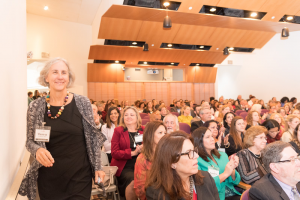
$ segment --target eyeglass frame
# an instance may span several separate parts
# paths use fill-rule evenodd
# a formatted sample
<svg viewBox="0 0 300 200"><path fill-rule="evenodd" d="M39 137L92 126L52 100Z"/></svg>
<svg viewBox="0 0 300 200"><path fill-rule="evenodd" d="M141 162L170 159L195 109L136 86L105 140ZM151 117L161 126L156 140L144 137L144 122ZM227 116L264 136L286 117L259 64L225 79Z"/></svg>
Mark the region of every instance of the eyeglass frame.
<svg viewBox="0 0 300 200"><path fill-rule="evenodd" d="M180 157L184 155L188 155L189 160L190 159L194 159L195 155L194 157L195 153L198 154L198 148L196 147L195 146L194 150L188 150L188 152L183 153L179 153L178 156ZM190 158L190 154L189 156L190 152L193 152L193 158Z"/></svg>
<svg viewBox="0 0 300 200"><path fill-rule="evenodd" d="M287 160L279 161L273 163L282 163L291 162L295 162L297 159L300 163L300 155L297 155L297 157Z"/></svg>

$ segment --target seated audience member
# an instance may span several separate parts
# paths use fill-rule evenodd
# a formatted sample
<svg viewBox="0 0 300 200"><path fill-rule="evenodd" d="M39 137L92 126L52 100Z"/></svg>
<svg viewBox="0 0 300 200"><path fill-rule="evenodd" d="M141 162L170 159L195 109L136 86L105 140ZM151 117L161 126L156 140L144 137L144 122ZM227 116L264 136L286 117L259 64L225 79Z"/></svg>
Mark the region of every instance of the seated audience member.
<svg viewBox="0 0 300 200"><path fill-rule="evenodd" d="M262 127L263 126L268 130L267 139L267 144L277 141L279 141L281 137L279 134L280 130L280 126L278 122L276 120L270 119L262 123Z"/></svg>
<svg viewBox="0 0 300 200"><path fill-rule="evenodd" d="M269 105L270 107L268 115L266 112L262 117L262 120L266 120L270 119L271 116L274 112L275 114L277 109L276 108L276 104L272 102L270 102Z"/></svg>
<svg viewBox="0 0 300 200"><path fill-rule="evenodd" d="M277 101L276 97L273 97L271 100L275 102L276 101Z"/></svg>
<svg viewBox="0 0 300 200"><path fill-rule="evenodd" d="M34 101L33 97L33 93L32 92L28 92L28 105L33 101Z"/></svg>
<svg viewBox="0 0 300 200"><path fill-rule="evenodd" d="M140 102L141 101L137 100L134 102L134 107L138 110Z"/></svg>
<svg viewBox="0 0 300 200"><path fill-rule="evenodd" d="M218 190L217 189L213 179L208 172L198 170L197 161L198 156L197 151L194 146L192 137L182 131L176 131L161 138L156 148L151 168L146 181L146 200L167 200L184 199L189 200L193 199L202 200L219 200Z"/></svg>
<svg viewBox="0 0 300 200"><path fill-rule="evenodd" d="M102 126L104 123L100 117L97 112L97 106L94 104L92 104L93 115L95 123L97 128L101 130Z"/></svg>
<svg viewBox="0 0 300 200"><path fill-rule="evenodd" d="M158 103L157 103L156 99L152 99L152 104L154 108Z"/></svg>
<svg viewBox="0 0 300 200"><path fill-rule="evenodd" d="M292 105L292 108L294 108L297 103L297 98L296 97L292 97L290 101Z"/></svg>
<svg viewBox="0 0 300 200"><path fill-rule="evenodd" d="M199 156L198 161L198 169L209 172L213 178L217 187L220 200L228 199L235 200L239 200L241 194L235 190L234 185L237 185L241 179L239 173L235 169L239 163L239 158L233 154L230 161L229 160L227 154L223 152L219 152L215 147L215 140L212 132L208 128L204 127L200 127L193 132L192 135L194 139L194 144L198 151Z"/></svg>
<svg viewBox="0 0 300 200"><path fill-rule="evenodd" d="M267 109L263 100L262 99L258 101L258 105L259 103L261 105L261 109Z"/></svg>
<svg viewBox="0 0 300 200"><path fill-rule="evenodd" d="M289 105L287 104L286 103L283 107L285 111L285 112L287 115L292 114L291 111L291 109Z"/></svg>
<svg viewBox="0 0 300 200"><path fill-rule="evenodd" d="M279 101L281 102L281 107L285 105L285 104L289 102L289 98L287 97L281 97L283 98Z"/></svg>
<svg viewBox="0 0 300 200"><path fill-rule="evenodd" d="M176 101L175 107L171 107L171 112L176 112L180 114L181 110L181 105L180 101Z"/></svg>
<svg viewBox="0 0 300 200"><path fill-rule="evenodd" d="M177 99L173 99L173 104L170 104L170 107L175 107L176 105Z"/></svg>
<svg viewBox="0 0 300 200"><path fill-rule="evenodd" d="M216 119L216 121L219 121L217 122L222 123L224 117L226 113L230 112L230 110L229 106L225 105L222 107L222 111L221 111Z"/></svg>
<svg viewBox="0 0 300 200"><path fill-rule="evenodd" d="M255 104L251 107L250 111L257 111L260 115L261 113L261 108L262 110L261 106L262 107L260 104Z"/></svg>
<svg viewBox="0 0 300 200"><path fill-rule="evenodd" d="M144 128L141 124L141 120L142 121L138 112L134 107L127 107L123 110L120 125L120 126L115 128L111 142L111 153L112 157L111 166L117 166L118 168L116 175L118 182L118 184L120 195L124 197L127 186L131 185L131 183L134 179L134 168L138 154L141 152L143 146L142 141L142 136ZM135 199L135 193L134 196L130 196L126 195L126 199Z"/></svg>
<svg viewBox="0 0 300 200"><path fill-rule="evenodd" d="M143 113L152 114L154 110L154 107L151 101L150 100L147 104L146 102L146 106L143 112Z"/></svg>
<svg viewBox="0 0 300 200"><path fill-rule="evenodd" d="M41 98L39 91L37 90L34 91L34 96L32 98L35 100L39 98L40 96ZM92 105L92 102L91 103Z"/></svg>
<svg viewBox="0 0 300 200"><path fill-rule="evenodd" d="M286 143L281 141L277 141L266 146L262 152L262 156L263 163L268 173L268 174L263 177L259 180L255 182L252 186L249 192L249 199L259 200L257 199L266 200L295 200L300 199L300 193L299 195L300 187L300 175L299 171L300 165L300 159L296 152L289 143Z"/></svg>
<svg viewBox="0 0 300 200"><path fill-rule="evenodd" d="M296 127L299 123L299 119L298 116L292 114L288 116L286 122L287 120L287 127L286 125L285 131L282 135L281 140L285 142L290 142L292 138L293 133Z"/></svg>
<svg viewBox="0 0 300 200"><path fill-rule="evenodd" d="M103 125L101 130L104 135L105 135L107 139L104 143L103 145L104 147L104 151L107 155L110 163L112 159L111 152L111 141L114 133L114 129L119 126L121 114L120 115L120 110L116 107L110 107L108 110L107 116L106 119L106 124Z"/></svg>
<svg viewBox="0 0 300 200"><path fill-rule="evenodd" d="M224 97L222 95L219 99L219 103L223 105L224 103Z"/></svg>
<svg viewBox="0 0 300 200"><path fill-rule="evenodd" d="M124 108L124 101L121 101L120 106L121 110L125 109Z"/></svg>
<svg viewBox="0 0 300 200"><path fill-rule="evenodd" d="M124 108L125 108L129 106L130 106L129 103L129 101L127 100L125 101L124 102Z"/></svg>
<svg viewBox="0 0 300 200"><path fill-rule="evenodd" d="M282 116L284 120L286 119L287 115L285 110L284 107L280 107L282 108L279 108L277 112Z"/></svg>
<svg viewBox="0 0 300 200"><path fill-rule="evenodd" d="M248 112L248 111L250 108L250 106L249 106L247 101L245 100L241 100L240 106L241 104L241 110Z"/></svg>
<svg viewBox="0 0 300 200"><path fill-rule="evenodd" d="M260 125L259 120L260 122L259 112L255 110L253 111L248 112L247 119L246 118L247 123L246 130L252 126L255 126ZM255 105L257 105L256 103Z"/></svg>
<svg viewBox="0 0 300 200"><path fill-rule="evenodd" d="M245 126L243 118L239 116L237 116L232 119L231 126L228 138L228 141L224 140L225 151L228 156L232 156L231 155L236 153L244 148L243 142L245 129Z"/></svg>
<svg viewBox="0 0 300 200"><path fill-rule="evenodd" d="M185 123L189 125L190 127L191 125L191 121L193 118L194 117L190 116L190 107L188 106L184 106L182 109L181 114L182 115L178 117L178 121L181 123Z"/></svg>
<svg viewBox="0 0 300 200"><path fill-rule="evenodd" d="M138 112L141 113L144 111L145 103L144 102L140 102L139 105L139 107Z"/></svg>
<svg viewBox="0 0 300 200"><path fill-rule="evenodd" d="M96 104L98 110L98 114L101 115L102 115L102 111L103 112L105 108L105 104L102 102L98 101Z"/></svg>
<svg viewBox="0 0 300 200"><path fill-rule="evenodd" d="M218 105L217 103L216 109L214 114L214 118L217 119L222 111L223 106L221 103L220 105L217 101Z"/></svg>
<svg viewBox="0 0 300 200"><path fill-rule="evenodd" d="M293 115L297 115L295 116L300 117L300 113L299 109L293 109L291 113Z"/></svg>
<svg viewBox="0 0 300 200"><path fill-rule="evenodd" d="M160 121L161 123L162 119L161 121L161 116L159 111L157 111L153 112L150 116L150 122L155 121Z"/></svg>
<svg viewBox="0 0 300 200"><path fill-rule="evenodd" d="M164 117L169 114L169 110L164 106L160 108L161 119L163 122Z"/></svg>
<svg viewBox="0 0 300 200"><path fill-rule="evenodd" d="M215 138L215 143L216 149L218 149L222 147L223 149L224 147L224 143L222 141L222 137L225 131L225 128L224 127L219 130L218 122L214 120L210 120L210 121L205 122L203 126L204 127L208 128L212 133L214 140Z"/></svg>
<svg viewBox="0 0 300 200"><path fill-rule="evenodd" d="M278 133L280 136L281 137L285 129L286 125L285 121L281 115L280 113L273 113L270 118L270 119L274 119L275 120L279 123L280 127L280 132Z"/></svg>
<svg viewBox="0 0 300 200"><path fill-rule="evenodd" d="M201 106L200 105L196 105L194 111L193 111L195 115L195 117L191 120L191 124L192 123L196 121L200 121L201 120L200 116L200 112Z"/></svg>
<svg viewBox="0 0 300 200"><path fill-rule="evenodd" d="M176 116L172 114L167 114L169 115L166 115L163 121L164 124L167 128L167 133L171 133L175 131L178 131L179 129L179 124L177 116Z"/></svg>
<svg viewBox="0 0 300 200"><path fill-rule="evenodd" d="M235 114L230 112L229 112L225 114L223 120L223 125L225 129L225 136L229 134L232 120L235 116Z"/></svg>
<svg viewBox="0 0 300 200"><path fill-rule="evenodd" d="M110 108L112 104L113 103L110 102L106 103L104 110L103 112L102 110L102 119L106 124L106 116L109 108Z"/></svg>
<svg viewBox="0 0 300 200"><path fill-rule="evenodd" d="M134 176L134 189L137 197L141 200L145 200L146 198L145 188L146 176L147 172L151 169L151 163L153 162L153 158L156 147L159 141L166 133L166 128L165 126L162 122L156 121L152 122L150 122L147 124L143 133L143 147L141 153L137 158L135 165Z"/></svg>
<svg viewBox="0 0 300 200"><path fill-rule="evenodd" d="M200 111L200 116L201 120L200 121L196 121L191 124L191 133L196 129L199 127L203 126L203 124L207 121L211 120L211 112L209 108L205 107L203 108L201 108Z"/></svg>
<svg viewBox="0 0 300 200"><path fill-rule="evenodd" d="M245 149L244 149L240 151L236 154L239 158L239 164L237 169L241 177L242 181L243 182L251 185L253 184L267 173L266 170L263 165L262 160L261 152L265 147L267 143L267 140L266 135L268 132L266 128L261 126L252 126L247 130L245 134L244 143Z"/></svg>
<svg viewBox="0 0 300 200"><path fill-rule="evenodd" d="M251 94L250 99L248 102L248 104L251 108L253 105L255 100L255 96L252 96Z"/></svg>
<svg viewBox="0 0 300 200"><path fill-rule="evenodd" d="M190 108L190 115L194 118L196 116L194 112L194 101L193 100L189 102L188 101L188 105Z"/></svg>
<svg viewBox="0 0 300 200"><path fill-rule="evenodd" d="M298 124L295 129L293 133L292 139L290 143L294 148L298 155L300 155L300 124Z"/></svg>
<svg viewBox="0 0 300 200"><path fill-rule="evenodd" d="M233 107L233 111L238 110L236 109L241 107L240 106L239 101L236 100L236 102L235 100L232 106Z"/></svg>

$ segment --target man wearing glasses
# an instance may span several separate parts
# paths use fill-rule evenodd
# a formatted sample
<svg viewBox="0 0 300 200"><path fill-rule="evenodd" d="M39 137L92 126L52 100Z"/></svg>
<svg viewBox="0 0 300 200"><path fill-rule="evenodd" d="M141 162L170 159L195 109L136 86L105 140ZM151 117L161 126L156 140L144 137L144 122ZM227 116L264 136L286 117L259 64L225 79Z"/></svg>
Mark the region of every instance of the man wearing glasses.
<svg viewBox="0 0 300 200"><path fill-rule="evenodd" d="M268 173L254 184L250 189L249 194L250 200L300 200L300 193L299 195L300 187L300 157L289 143L286 143L281 141L277 141L270 144L262 151L262 160L265 167Z"/></svg>

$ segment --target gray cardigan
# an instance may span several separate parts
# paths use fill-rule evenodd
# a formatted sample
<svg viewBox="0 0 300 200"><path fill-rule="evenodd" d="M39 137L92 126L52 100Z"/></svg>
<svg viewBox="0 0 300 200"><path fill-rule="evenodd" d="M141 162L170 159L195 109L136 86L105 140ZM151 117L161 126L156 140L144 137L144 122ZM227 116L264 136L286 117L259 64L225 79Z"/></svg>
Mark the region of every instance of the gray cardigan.
<svg viewBox="0 0 300 200"><path fill-rule="evenodd" d="M44 120L44 116L46 105L46 101L45 97L42 97L30 103L27 113L27 135L26 148L31 154L34 160L21 184L19 191L19 194L23 196L27 196L29 200L36 200L37 181L38 175L38 169L43 166L35 159L36 155L36 151L40 148L46 148L45 142L34 142L34 135L36 125L41 126ZM92 108L90 102L88 98L83 96L74 94L75 102L77 107L79 111L82 116L82 121L83 125L86 144L87 151L90 163L93 169L93 173L102 169L101 162L100 148L106 139L105 135L100 132L96 127L93 116Z"/></svg>

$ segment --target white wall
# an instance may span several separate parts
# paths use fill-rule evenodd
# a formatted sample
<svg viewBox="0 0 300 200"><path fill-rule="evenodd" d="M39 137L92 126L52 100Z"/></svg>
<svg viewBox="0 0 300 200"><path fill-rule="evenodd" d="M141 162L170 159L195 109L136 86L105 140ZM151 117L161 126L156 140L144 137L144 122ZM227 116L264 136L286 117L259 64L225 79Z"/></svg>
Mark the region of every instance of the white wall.
<svg viewBox="0 0 300 200"><path fill-rule="evenodd" d="M290 35L288 39L284 39L280 37L280 34L276 34L262 49L255 50L253 53L231 53L221 65L217 65L218 68L216 86L216 97L224 96L225 99L230 98L236 99L240 93L244 99L248 98L250 94L266 101L271 99L274 95L279 101L284 95L290 98L295 96L300 101L299 85L300 75L300 56L299 52L300 40L300 32L290 32ZM233 65L227 65L229 59L233 61Z"/></svg>
<svg viewBox="0 0 300 200"><path fill-rule="evenodd" d="M1 43L0 58L1 62L0 69L1 70L0 77L1 96L0 101L1 108L0 123L1 131L0 150L1 154L0 159L0 199L5 199L10 188L13 180L18 168L25 145L26 135L26 119L27 99L26 76L26 1L22 0L11 0L7 1L0 1L0 23L2 28L0 34L0 45Z"/></svg>
<svg viewBox="0 0 300 200"><path fill-rule="evenodd" d="M41 59L41 52L50 52L50 58L58 57L62 57L68 60L75 74L76 78L74 87L69 90L87 96L87 67L89 50L92 43L92 29L91 25L87 25L71 22L55 19L39 16L27 13L27 51L33 51L33 59Z"/></svg>

